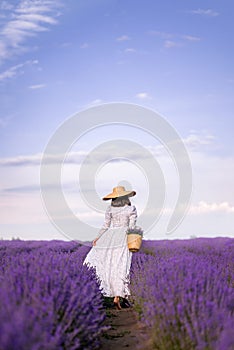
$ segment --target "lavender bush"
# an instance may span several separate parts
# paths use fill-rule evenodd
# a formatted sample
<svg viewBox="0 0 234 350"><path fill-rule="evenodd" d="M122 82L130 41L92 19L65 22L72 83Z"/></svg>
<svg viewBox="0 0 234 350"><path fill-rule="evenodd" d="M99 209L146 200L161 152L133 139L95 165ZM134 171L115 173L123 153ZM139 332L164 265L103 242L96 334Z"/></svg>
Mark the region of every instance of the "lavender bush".
<svg viewBox="0 0 234 350"><path fill-rule="evenodd" d="M131 288L135 301L135 307L144 323L152 330L152 348L160 350L229 350L234 349L233 329L234 323L234 255L232 239L195 239L186 241L164 241L144 242L141 252L133 256L131 280Z"/></svg>
<svg viewBox="0 0 234 350"><path fill-rule="evenodd" d="M105 317L105 311L103 307L103 302L98 283L93 270L83 266L83 260L89 248L81 246L74 242L23 242L19 241L7 242L2 241L0 248L0 301L0 349L9 350L26 350L93 349L99 348L99 337L105 328L102 324Z"/></svg>

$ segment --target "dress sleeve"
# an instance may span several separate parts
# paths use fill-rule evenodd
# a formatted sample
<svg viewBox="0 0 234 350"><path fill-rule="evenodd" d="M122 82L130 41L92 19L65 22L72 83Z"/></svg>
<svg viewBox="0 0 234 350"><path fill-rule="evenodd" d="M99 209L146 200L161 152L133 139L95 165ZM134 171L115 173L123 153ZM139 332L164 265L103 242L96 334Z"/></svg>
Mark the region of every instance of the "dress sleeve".
<svg viewBox="0 0 234 350"><path fill-rule="evenodd" d="M99 237L110 227L111 223L111 206L109 206L106 211L105 216L105 218L104 223L99 231L98 236Z"/></svg>
<svg viewBox="0 0 234 350"><path fill-rule="evenodd" d="M129 226L130 228L134 228L136 224L137 218L137 211L135 206L133 206L132 209L131 213L130 211L129 222Z"/></svg>

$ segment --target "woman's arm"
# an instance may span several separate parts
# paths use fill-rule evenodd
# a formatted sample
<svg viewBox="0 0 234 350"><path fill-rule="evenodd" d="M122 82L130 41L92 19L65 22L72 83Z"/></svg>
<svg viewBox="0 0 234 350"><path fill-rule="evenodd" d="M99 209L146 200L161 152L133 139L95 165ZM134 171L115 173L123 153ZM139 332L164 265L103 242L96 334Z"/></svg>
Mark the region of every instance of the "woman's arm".
<svg viewBox="0 0 234 350"><path fill-rule="evenodd" d="M97 238L93 241L93 245L96 245L97 240L101 237L104 232L106 232L106 230L110 227L111 223L111 206L109 206L106 211L105 216L104 224L103 225L99 231Z"/></svg>
<svg viewBox="0 0 234 350"><path fill-rule="evenodd" d="M129 226L130 228L134 228L136 224L137 218L137 211L135 206L132 206L132 211L130 212L129 221Z"/></svg>

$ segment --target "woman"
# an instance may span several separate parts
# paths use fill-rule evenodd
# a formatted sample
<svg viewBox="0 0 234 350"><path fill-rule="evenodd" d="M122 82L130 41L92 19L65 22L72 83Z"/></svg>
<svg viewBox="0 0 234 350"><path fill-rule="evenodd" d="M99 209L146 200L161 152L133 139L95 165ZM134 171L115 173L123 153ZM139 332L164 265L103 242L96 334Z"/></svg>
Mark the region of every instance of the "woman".
<svg viewBox="0 0 234 350"><path fill-rule="evenodd" d="M103 200L112 200L106 211L104 224L100 230L98 236L94 239L92 248L86 257L84 263L95 268L96 269L96 273L100 280L103 295L107 297L114 297L114 303L117 308L121 310L120 301L120 297L126 298L130 293L128 286L129 280L129 273L131 264L132 254L128 249L126 231L128 227L135 227L137 216L137 212L135 206L132 206L129 198L135 195L136 191L126 191L122 185L117 187L113 188L113 192L104 197Z"/></svg>

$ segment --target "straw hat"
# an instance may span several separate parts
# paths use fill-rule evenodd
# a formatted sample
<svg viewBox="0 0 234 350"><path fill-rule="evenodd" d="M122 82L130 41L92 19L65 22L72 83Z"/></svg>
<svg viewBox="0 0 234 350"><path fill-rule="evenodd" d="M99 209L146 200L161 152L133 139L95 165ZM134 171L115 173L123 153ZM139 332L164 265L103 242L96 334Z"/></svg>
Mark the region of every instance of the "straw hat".
<svg viewBox="0 0 234 350"><path fill-rule="evenodd" d="M124 196L128 196L131 197L136 195L136 192L134 191L127 191L126 192L125 187L121 186L116 186L118 187L114 187L112 193L109 194L104 197L103 196L103 200L107 200L120 197Z"/></svg>

